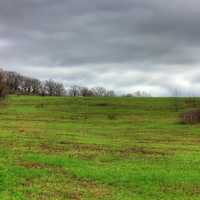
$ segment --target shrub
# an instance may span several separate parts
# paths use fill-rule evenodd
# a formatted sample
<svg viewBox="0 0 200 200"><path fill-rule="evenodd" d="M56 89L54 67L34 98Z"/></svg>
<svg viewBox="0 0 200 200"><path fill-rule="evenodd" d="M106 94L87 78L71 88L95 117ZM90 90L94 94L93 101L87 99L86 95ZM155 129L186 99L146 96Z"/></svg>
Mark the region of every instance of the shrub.
<svg viewBox="0 0 200 200"><path fill-rule="evenodd" d="M195 124L200 123L200 109L196 110L194 110L188 111L182 114L181 117L181 122L185 124Z"/></svg>

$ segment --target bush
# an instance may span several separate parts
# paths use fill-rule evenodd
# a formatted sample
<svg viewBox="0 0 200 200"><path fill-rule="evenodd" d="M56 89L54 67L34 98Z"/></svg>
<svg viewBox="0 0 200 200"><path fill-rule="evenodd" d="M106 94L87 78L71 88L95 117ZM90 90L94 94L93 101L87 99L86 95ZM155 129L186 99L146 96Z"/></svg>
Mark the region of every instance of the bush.
<svg viewBox="0 0 200 200"><path fill-rule="evenodd" d="M181 117L181 122L185 124L195 124L200 123L200 109L196 110L188 111L182 114Z"/></svg>

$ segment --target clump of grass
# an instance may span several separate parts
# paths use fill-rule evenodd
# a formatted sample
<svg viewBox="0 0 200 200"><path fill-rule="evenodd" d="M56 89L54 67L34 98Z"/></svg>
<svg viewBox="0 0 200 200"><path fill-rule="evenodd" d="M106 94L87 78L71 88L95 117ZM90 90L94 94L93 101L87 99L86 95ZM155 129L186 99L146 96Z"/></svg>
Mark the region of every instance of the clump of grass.
<svg viewBox="0 0 200 200"><path fill-rule="evenodd" d="M116 114L112 113L110 114L107 115L107 116L109 120L116 120L117 118Z"/></svg>

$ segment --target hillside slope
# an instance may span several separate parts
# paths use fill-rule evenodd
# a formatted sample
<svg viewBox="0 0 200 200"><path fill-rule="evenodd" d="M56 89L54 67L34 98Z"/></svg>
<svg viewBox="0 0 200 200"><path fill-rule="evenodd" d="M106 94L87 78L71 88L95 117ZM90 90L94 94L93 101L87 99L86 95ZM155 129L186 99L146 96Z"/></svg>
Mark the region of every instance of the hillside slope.
<svg viewBox="0 0 200 200"><path fill-rule="evenodd" d="M72 199L77 200L81 199L88 200L92 199L123 200L167 200L200 199L200 125L184 125L178 122L179 112L175 112L174 99L162 98L91 98L14 96L10 96L7 100L0 103L0 199L7 200L20 200L24 199L43 200L61 200ZM190 107L186 100L181 99L180 106L182 110Z"/></svg>

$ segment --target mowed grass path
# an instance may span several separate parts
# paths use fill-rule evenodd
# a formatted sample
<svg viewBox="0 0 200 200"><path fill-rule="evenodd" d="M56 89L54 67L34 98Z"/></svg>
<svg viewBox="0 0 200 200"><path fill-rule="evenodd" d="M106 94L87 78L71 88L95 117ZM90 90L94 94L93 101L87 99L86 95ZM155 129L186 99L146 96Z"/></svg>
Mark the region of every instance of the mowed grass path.
<svg viewBox="0 0 200 200"><path fill-rule="evenodd" d="M92 200L98 199L103 200L200 200L200 125L184 125L179 122L179 113L191 107L190 103L183 99L179 99L181 111L175 113L174 99L166 98L91 98L50 97L10 96L7 100L0 103L0 199L7 200ZM200 100L197 101L200 106Z"/></svg>

